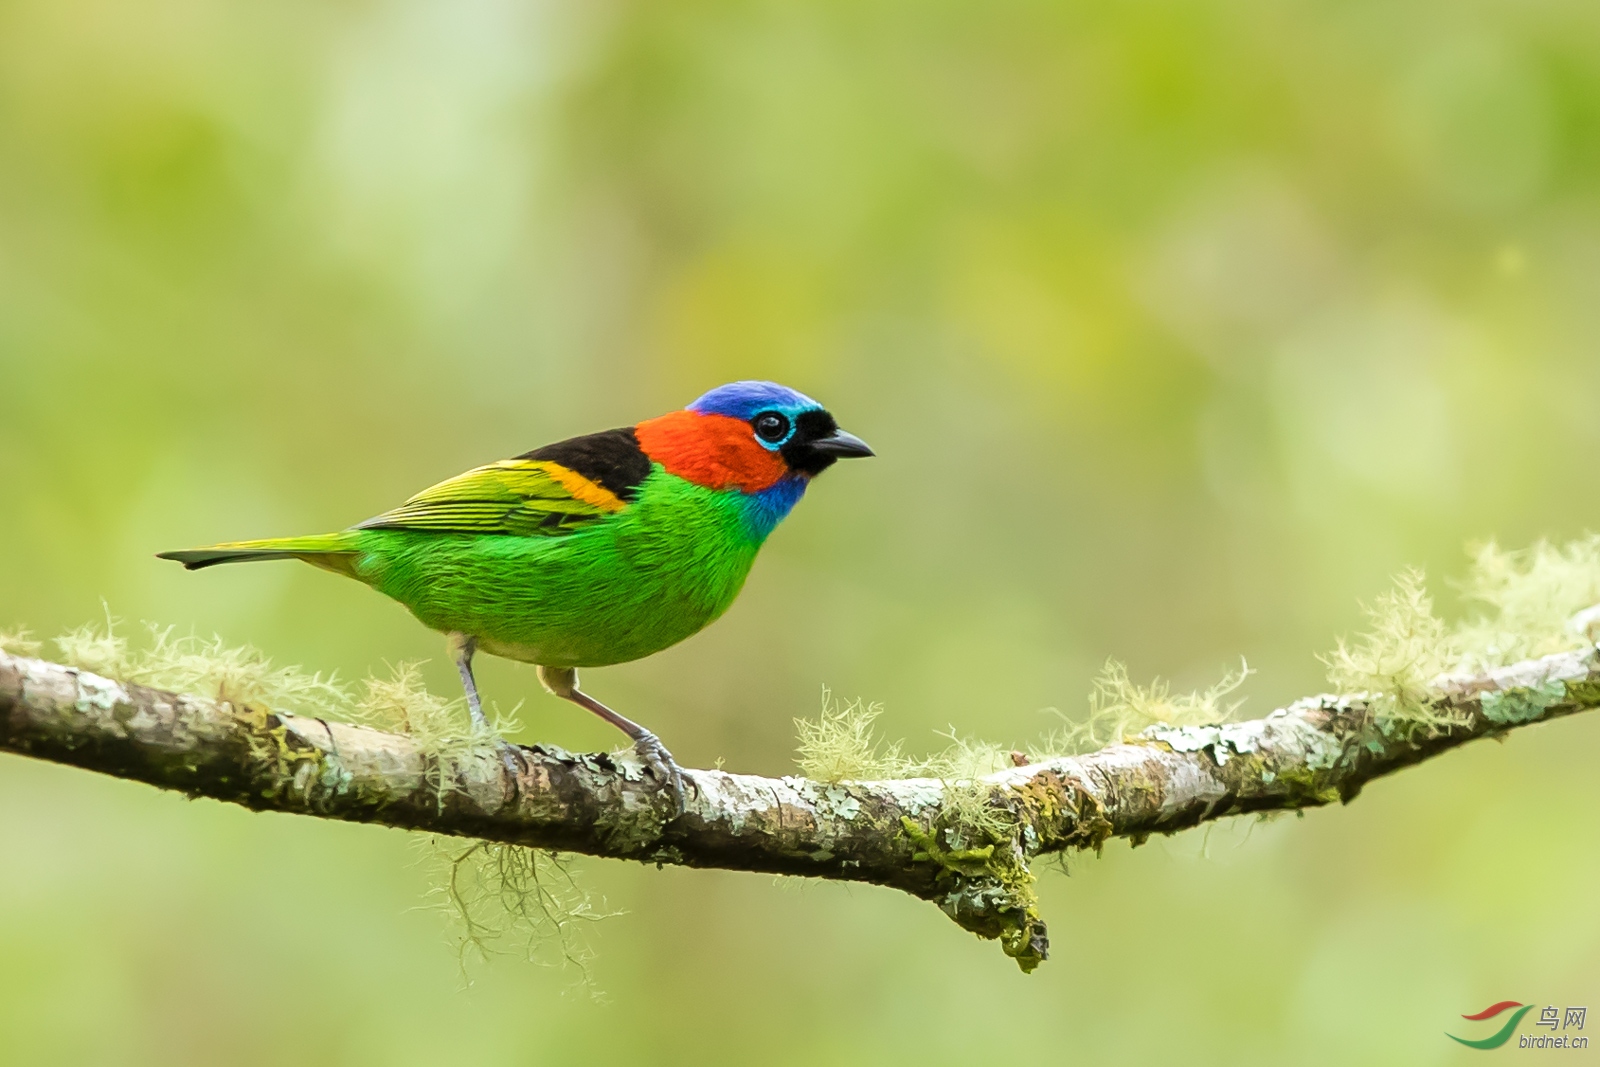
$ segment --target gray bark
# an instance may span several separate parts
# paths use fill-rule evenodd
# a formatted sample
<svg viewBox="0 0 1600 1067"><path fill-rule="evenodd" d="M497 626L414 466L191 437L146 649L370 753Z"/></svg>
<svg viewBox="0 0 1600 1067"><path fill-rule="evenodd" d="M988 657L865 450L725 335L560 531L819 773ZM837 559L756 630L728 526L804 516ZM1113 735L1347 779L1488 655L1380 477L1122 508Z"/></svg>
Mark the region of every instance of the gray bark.
<svg viewBox="0 0 1600 1067"><path fill-rule="evenodd" d="M623 756L569 753L547 744L523 747L523 772L512 779L492 747L441 760L404 735L126 684L51 662L0 653L0 749L245 806L630 860L865 882L897 888L936 904L965 929L1000 942L1026 971L1044 959L1049 945L1032 886L1031 860L1043 854L1098 847L1111 836L1141 840L1231 815L1350 802L1369 781L1472 740L1600 705L1600 655L1592 646L1476 676L1443 676L1434 683L1429 709L1452 719L1429 727L1384 714L1375 697L1312 696L1257 720L1200 727L1153 727L1137 737L1089 754L1023 765L965 784L926 779L825 783L791 776L770 778L708 770L685 770L686 810L678 816L671 796L639 762Z"/></svg>

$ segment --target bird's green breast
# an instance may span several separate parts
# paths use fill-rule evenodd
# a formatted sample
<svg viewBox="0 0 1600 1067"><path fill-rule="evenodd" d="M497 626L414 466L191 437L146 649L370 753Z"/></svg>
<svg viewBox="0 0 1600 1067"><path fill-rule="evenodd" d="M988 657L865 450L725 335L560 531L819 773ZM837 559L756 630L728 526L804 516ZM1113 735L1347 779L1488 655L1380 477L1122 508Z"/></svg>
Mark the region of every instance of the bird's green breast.
<svg viewBox="0 0 1600 1067"><path fill-rule="evenodd" d="M751 525L747 500L740 492L708 490L656 468L641 484L635 501L619 512L559 536L485 535L378 529L360 531L354 570L358 578L408 607L425 624L439 631L458 631L477 637L481 648L495 655L556 667L600 666L645 657L692 635L722 614L736 598L760 547L763 531Z"/></svg>

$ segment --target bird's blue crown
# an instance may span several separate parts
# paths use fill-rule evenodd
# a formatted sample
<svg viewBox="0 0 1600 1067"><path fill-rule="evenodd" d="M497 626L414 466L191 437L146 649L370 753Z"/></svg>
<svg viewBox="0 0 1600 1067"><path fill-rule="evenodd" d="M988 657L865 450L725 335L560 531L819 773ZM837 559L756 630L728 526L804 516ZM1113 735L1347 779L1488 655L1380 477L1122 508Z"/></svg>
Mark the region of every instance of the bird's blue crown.
<svg viewBox="0 0 1600 1067"><path fill-rule="evenodd" d="M792 417L802 412L821 409L822 405L798 391L770 381L748 380L723 385L707 392L688 406L689 410L704 414L724 415L746 420L763 411L779 411Z"/></svg>

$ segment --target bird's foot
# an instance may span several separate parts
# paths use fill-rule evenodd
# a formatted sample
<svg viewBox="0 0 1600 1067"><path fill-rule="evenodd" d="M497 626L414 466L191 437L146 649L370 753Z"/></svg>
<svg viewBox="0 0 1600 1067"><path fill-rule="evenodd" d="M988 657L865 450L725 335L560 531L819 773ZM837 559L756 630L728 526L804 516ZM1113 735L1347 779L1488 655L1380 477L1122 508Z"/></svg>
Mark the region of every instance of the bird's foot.
<svg viewBox="0 0 1600 1067"><path fill-rule="evenodd" d="M668 788L674 800L676 814L681 815L686 811L686 804L682 773L672 756L655 734L645 730L635 741L635 751L655 777Z"/></svg>

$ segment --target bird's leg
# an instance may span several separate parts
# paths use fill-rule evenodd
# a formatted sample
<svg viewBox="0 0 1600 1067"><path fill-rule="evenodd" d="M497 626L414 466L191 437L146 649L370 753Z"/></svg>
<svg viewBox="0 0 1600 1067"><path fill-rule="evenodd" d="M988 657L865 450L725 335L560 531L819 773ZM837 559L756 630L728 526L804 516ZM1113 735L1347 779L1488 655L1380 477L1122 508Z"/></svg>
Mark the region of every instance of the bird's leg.
<svg viewBox="0 0 1600 1067"><path fill-rule="evenodd" d="M452 658L456 665L464 688L471 718L474 728L481 732L493 732L482 709L480 697L476 686L471 664L475 651L476 643L474 638L460 633L451 633L448 638Z"/></svg>
<svg viewBox="0 0 1600 1067"><path fill-rule="evenodd" d="M634 741L635 751L660 781L664 782L672 793L678 814L685 812L685 797L681 771L670 753L655 734L581 691L578 686L576 669L538 666L538 675L542 685L552 694L577 704L623 731Z"/></svg>
<svg viewBox="0 0 1600 1067"><path fill-rule="evenodd" d="M517 780L521 771L522 759L520 753L494 729L487 719L482 707L471 666L471 662L476 649L476 639L463 633L451 633L448 637L449 646L463 685L473 726L477 732L490 734L495 740L503 762L514 784Z"/></svg>

